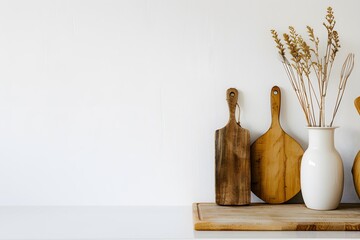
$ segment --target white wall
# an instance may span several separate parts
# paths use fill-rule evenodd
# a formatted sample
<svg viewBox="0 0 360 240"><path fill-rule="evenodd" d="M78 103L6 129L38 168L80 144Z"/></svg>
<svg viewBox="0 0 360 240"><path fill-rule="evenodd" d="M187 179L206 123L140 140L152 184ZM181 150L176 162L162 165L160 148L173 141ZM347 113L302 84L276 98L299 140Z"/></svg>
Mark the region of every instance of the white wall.
<svg viewBox="0 0 360 240"><path fill-rule="evenodd" d="M330 1L318 0L294 1L284 0L212 1L204 0L186 1L174 0L100 1L0 1L0 205L165 205L190 204L196 201L214 201L214 131L227 123L228 114L225 92L228 87L235 87L240 91L241 119L242 126L250 130L252 142L268 129L270 120L269 91L276 84L282 88L282 127L307 147L307 134L304 118L277 56L269 30L274 27L283 32L290 23L304 33L306 23L313 26L323 41L326 34L322 24L327 6L334 6L342 46L336 64L332 86L336 85L339 69L348 52L353 52L360 58L359 0ZM350 171L354 157L360 148L360 118L353 105L353 100L360 95L359 64L355 65L337 120L336 145L343 158L345 167L345 181L344 202L359 202L354 190Z"/></svg>

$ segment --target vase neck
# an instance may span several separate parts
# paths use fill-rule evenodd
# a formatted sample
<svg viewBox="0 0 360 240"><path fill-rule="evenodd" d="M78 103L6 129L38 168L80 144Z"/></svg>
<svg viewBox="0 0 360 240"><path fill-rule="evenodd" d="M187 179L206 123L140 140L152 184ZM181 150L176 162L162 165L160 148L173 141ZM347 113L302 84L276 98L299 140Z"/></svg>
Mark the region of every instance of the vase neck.
<svg viewBox="0 0 360 240"><path fill-rule="evenodd" d="M334 148L334 134L335 128L324 128L320 127L318 128L308 128L309 130L309 147L322 148Z"/></svg>

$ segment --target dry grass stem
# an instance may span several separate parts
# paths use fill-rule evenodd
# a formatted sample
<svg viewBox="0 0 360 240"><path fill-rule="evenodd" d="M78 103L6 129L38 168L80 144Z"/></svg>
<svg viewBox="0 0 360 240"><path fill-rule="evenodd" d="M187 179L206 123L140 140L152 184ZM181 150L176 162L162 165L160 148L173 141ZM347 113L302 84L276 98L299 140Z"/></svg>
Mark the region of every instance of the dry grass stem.
<svg viewBox="0 0 360 240"><path fill-rule="evenodd" d="M319 47L320 41L318 37L314 34L314 29L309 26L306 27L309 39L311 45L309 45L293 26L289 26L289 32L283 34L283 43L276 30L270 30L276 45L278 52L281 57L284 68L287 75L305 116L308 126L317 126L322 127L326 126L325 112L327 91L331 73L336 56L340 48L340 41L338 33L335 29L336 23L332 7L328 7L326 16L323 25L327 31L327 41L324 56L320 55ZM343 96L347 81L352 71L354 64L354 54L349 54L344 63L341 74L340 79L337 97L330 126L332 126Z"/></svg>

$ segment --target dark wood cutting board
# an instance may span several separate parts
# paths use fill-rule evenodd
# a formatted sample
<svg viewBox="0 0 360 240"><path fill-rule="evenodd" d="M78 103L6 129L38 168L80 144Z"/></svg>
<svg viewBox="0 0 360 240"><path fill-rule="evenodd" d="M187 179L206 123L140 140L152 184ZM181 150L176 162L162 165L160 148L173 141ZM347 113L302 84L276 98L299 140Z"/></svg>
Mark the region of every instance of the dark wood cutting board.
<svg viewBox="0 0 360 240"><path fill-rule="evenodd" d="M236 122L235 115L235 111L238 98L238 91L234 88L227 89L227 100L230 113L230 117L228 123L224 128L216 130L215 137L215 171L216 203L220 205L245 205L250 203L250 196L251 192L250 188L250 135L248 130L243 128Z"/></svg>
<svg viewBox="0 0 360 240"><path fill-rule="evenodd" d="M259 198L268 203L284 203L296 195L300 190L300 165L302 156L304 152L299 143L298 143L282 129L279 119L281 103L281 92L279 87L274 86L271 91L271 106L272 122L269 130L255 141L251 146L251 190Z"/></svg>

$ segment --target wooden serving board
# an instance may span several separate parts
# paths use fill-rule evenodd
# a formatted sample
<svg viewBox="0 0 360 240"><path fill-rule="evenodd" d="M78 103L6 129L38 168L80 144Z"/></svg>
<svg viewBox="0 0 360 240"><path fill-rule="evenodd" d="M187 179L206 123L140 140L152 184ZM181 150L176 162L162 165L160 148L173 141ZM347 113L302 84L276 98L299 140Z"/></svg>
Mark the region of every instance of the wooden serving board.
<svg viewBox="0 0 360 240"><path fill-rule="evenodd" d="M279 86L274 86L270 93L272 119L270 127L267 132L258 138L251 146L250 154L251 162L251 189L254 194L265 202L277 204L286 202L300 192L300 165L302 156L304 151L299 143L282 129L280 122L281 92Z"/></svg>
<svg viewBox="0 0 360 240"><path fill-rule="evenodd" d="M360 116L360 96L356 98L354 102L356 108Z"/></svg>
<svg viewBox="0 0 360 240"><path fill-rule="evenodd" d="M234 88L227 89L227 99L230 115L227 125L221 129L216 130L215 135L215 179L216 203L220 205L246 205L250 203L251 190L250 179L251 175L250 170L250 134L248 130L244 128L242 128L235 118L235 111L238 98L238 91Z"/></svg>
<svg viewBox="0 0 360 240"><path fill-rule="evenodd" d="M355 158L352 169L353 180L356 192L359 198L360 198L360 151L359 151Z"/></svg>
<svg viewBox="0 0 360 240"><path fill-rule="evenodd" d="M355 158L352 169L353 179L354 184L355 188L356 191L359 198L360 198L360 151L359 151ZM355 104L355 106L360 116L360 96L356 98L354 102Z"/></svg>
<svg viewBox="0 0 360 240"><path fill-rule="evenodd" d="M193 209L194 229L201 231L229 231L233 230L242 231L321 231L360 231L360 204L340 204L337 210L327 211L317 211L306 208L304 204L282 204L276 205L260 203L253 204L246 206L219 206L214 203L193 203Z"/></svg>

